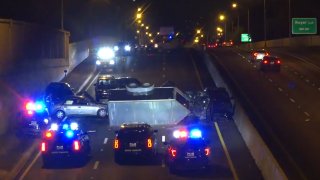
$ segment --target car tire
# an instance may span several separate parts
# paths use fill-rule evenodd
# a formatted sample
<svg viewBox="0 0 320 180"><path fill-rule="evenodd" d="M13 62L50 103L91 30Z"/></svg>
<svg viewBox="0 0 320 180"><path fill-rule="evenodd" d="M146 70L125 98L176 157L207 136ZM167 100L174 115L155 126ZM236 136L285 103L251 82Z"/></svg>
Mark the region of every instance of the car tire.
<svg viewBox="0 0 320 180"><path fill-rule="evenodd" d="M123 161L122 157L118 154L115 153L114 156L114 161L118 164L122 164L123 162Z"/></svg>
<svg viewBox="0 0 320 180"><path fill-rule="evenodd" d="M52 165L52 159L46 156L42 156L43 166L43 167L48 168Z"/></svg>
<svg viewBox="0 0 320 180"><path fill-rule="evenodd" d="M57 110L55 114L56 118L61 119L62 119L66 116L65 112L61 110Z"/></svg>
<svg viewBox="0 0 320 180"><path fill-rule="evenodd" d="M101 118L106 118L108 114L106 109L99 109L97 113L97 116Z"/></svg>

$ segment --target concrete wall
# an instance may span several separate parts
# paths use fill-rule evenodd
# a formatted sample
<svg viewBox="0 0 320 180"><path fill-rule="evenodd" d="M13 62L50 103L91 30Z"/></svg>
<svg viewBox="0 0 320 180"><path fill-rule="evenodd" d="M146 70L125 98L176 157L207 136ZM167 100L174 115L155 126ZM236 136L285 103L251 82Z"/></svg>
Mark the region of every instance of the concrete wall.
<svg viewBox="0 0 320 180"><path fill-rule="evenodd" d="M0 102L0 136L13 130L16 121L15 116L19 109L23 108L23 103L25 100L40 96L43 92L47 84L53 81L61 81L64 76L64 70L68 70L68 74L81 62L88 57L88 53L89 43L86 41L69 44L69 33L65 31L55 30L42 28L36 25L7 20L0 20Z"/></svg>
<svg viewBox="0 0 320 180"><path fill-rule="evenodd" d="M302 47L311 46L320 46L320 36L301 36L297 37L287 38L271 40L266 41L266 47L295 47L304 46ZM255 48L264 48L265 46L264 40L259 42L244 44L240 45L240 47Z"/></svg>

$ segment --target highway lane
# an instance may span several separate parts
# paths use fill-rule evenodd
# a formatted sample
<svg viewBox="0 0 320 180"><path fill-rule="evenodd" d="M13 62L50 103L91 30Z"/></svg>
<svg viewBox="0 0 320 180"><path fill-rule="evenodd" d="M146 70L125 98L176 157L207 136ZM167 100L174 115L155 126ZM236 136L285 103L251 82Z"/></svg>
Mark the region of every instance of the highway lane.
<svg viewBox="0 0 320 180"><path fill-rule="evenodd" d="M287 172L291 178L302 177L306 177L310 179L314 179L320 176L318 170L320 157L318 153L320 149L320 145L316 140L319 135L319 121L320 113L316 110L319 106L320 94L316 88L310 85L296 76L292 74L288 67L299 68L300 61L292 57L278 55L282 58L282 63L283 67L281 73L263 73L258 70L258 65L250 63L247 59L248 54L233 48L222 48L209 52L222 67L228 71L232 77L237 83L242 93L248 100L247 105L252 107L252 111L258 112L255 119L256 126L264 126L259 128L265 136L265 139L271 148L273 146L273 153L281 160L280 163L286 167ZM303 72L309 71L310 66L304 66ZM270 135L277 140L270 140Z"/></svg>
<svg viewBox="0 0 320 180"><path fill-rule="evenodd" d="M35 159L33 164L29 164L30 169L25 171L25 175L22 179L60 179L158 179L238 179L261 179L261 176L235 126L232 121L222 121L216 122L217 126L210 124L205 126L206 131L210 139L213 151L211 171L207 174L200 172L174 175L170 173L160 157L158 163L149 165L142 162L135 162L132 164L118 165L113 160L112 142L114 138L114 127L110 127L107 122L101 122L97 121L93 118L90 122L86 119L85 125L90 132L91 142L93 150L92 157L89 162L79 167L67 161L63 163L65 169L61 169L61 164L49 169L42 167L42 163L41 158ZM90 95L94 96L94 84L97 74L111 74L115 76L130 76L139 78L142 82L152 82L159 85L168 80L175 82L183 90L197 90L201 89L203 85L199 82L200 76L198 71L204 69L196 69L194 61L200 61L196 57L192 57L188 51L182 50L171 54L145 55L138 55L128 58L128 65L124 68L120 68L115 71L98 71L87 74L82 74L81 79L90 79L84 87L75 79L67 79L78 87L83 87ZM168 139L172 136L172 126L159 126L157 135L159 140L164 136ZM228 150L226 155L221 143L224 139L228 139L225 143ZM93 61L84 65L87 66L95 65ZM163 152L164 146L159 147L160 152ZM227 156L231 157L231 162L227 160ZM218 135L221 131L221 137Z"/></svg>

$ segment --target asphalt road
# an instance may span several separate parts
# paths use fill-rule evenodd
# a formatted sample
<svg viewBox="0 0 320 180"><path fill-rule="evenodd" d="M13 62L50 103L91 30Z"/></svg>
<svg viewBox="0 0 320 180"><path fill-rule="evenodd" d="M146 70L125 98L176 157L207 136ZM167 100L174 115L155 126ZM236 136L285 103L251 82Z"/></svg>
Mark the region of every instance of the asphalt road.
<svg viewBox="0 0 320 180"><path fill-rule="evenodd" d="M235 48L219 48L208 52L214 60L233 80L237 84L234 89L245 99L247 108L252 115L255 124L272 150L276 158L280 160L280 164L284 167L290 179L318 179L320 175L319 169L320 165L320 144L317 139L320 135L320 121L319 123L320 114L319 110L320 104L320 86L319 82L320 72L319 62L316 62L320 56L319 52L303 50L296 51L285 49L271 49L271 55L275 55L280 57L282 62L282 68L280 73L270 72L260 72L258 64L249 62L247 58L249 53Z"/></svg>
<svg viewBox="0 0 320 180"><path fill-rule="evenodd" d="M232 120L221 120L204 125L205 133L210 137L212 152L210 171L207 173L192 171L176 174L171 174L160 156L158 162L154 164L150 164L139 161L134 161L128 164L120 165L114 162L113 155L112 142L115 136L114 132L115 128L108 125L108 123L99 121L93 118L83 120L91 139L91 145L93 150L92 157L86 164L78 165L73 162L66 160L56 162L54 166L50 168L44 168L42 162L40 152L35 152L28 162L23 170L18 175L17 179L87 179L150 179L262 179L261 175ZM138 78L143 82L150 82L156 85L160 85L169 80L175 82L177 86L183 91L190 90L199 90L206 86L214 86L213 82L204 77L206 69L201 64L201 59L187 50L182 49L169 54L141 55L136 55L128 58L121 67L119 66L114 70L98 71L95 67L94 61L88 59L80 65L70 76L65 79L74 87L80 91L86 90L90 95L94 96L94 82L99 74L111 74L115 76L129 76ZM174 126L156 126L158 139L162 139L163 135L167 139L171 137ZM89 74L85 71L81 71L82 67L92 69ZM160 153L165 149L164 144L159 147Z"/></svg>

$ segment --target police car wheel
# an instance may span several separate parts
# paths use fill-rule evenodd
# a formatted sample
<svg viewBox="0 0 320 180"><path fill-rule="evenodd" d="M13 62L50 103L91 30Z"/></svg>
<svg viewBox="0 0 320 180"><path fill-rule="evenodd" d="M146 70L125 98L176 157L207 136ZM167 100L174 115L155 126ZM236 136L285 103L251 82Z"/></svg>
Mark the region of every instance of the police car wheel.
<svg viewBox="0 0 320 180"><path fill-rule="evenodd" d="M106 109L100 109L100 111L99 109L97 113L99 117L103 118L107 116L107 112Z"/></svg>
<svg viewBox="0 0 320 180"><path fill-rule="evenodd" d="M114 157L114 161L119 164L123 163L123 160L121 156L117 154L115 154Z"/></svg>
<svg viewBox="0 0 320 180"><path fill-rule="evenodd" d="M44 168L45 167L50 167L52 159L48 157L44 156L42 158Z"/></svg>
<svg viewBox="0 0 320 180"><path fill-rule="evenodd" d="M65 112L61 110L57 110L59 111L56 111L56 117L59 119L63 119L65 116Z"/></svg>

